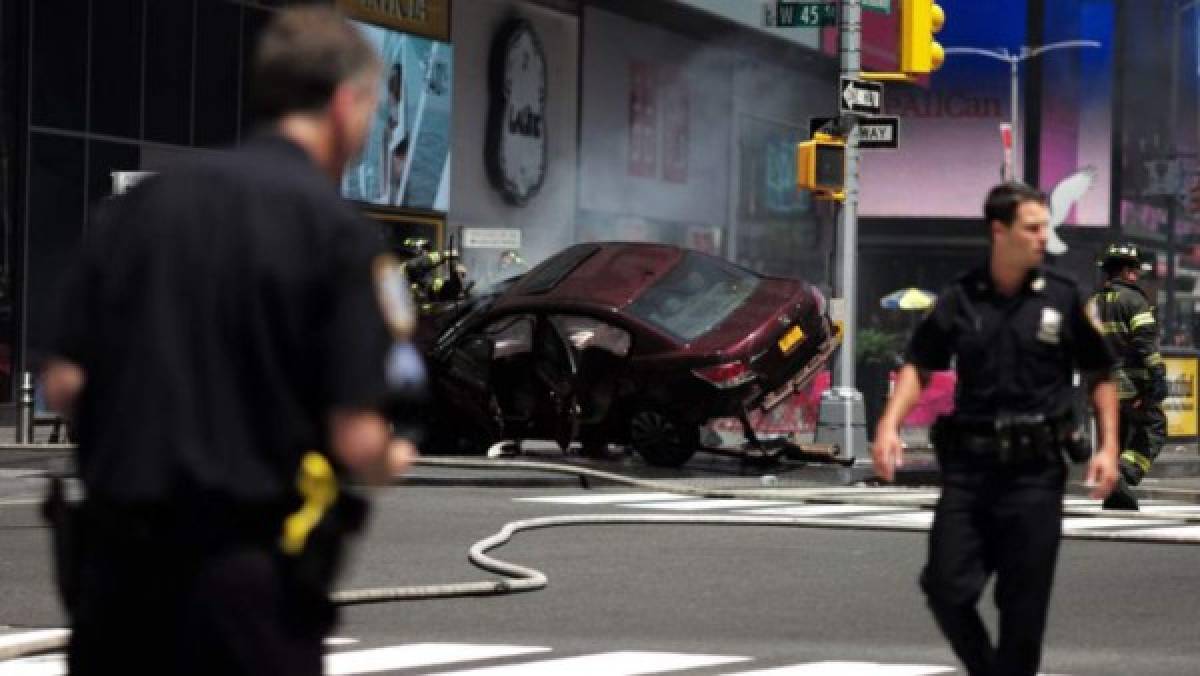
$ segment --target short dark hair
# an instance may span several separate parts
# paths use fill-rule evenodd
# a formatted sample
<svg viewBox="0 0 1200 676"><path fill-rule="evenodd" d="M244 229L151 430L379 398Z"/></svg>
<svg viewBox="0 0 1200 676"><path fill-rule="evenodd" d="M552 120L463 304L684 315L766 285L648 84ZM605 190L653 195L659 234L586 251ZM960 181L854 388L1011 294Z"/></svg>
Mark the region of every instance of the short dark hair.
<svg viewBox="0 0 1200 676"><path fill-rule="evenodd" d="M264 29L258 41L252 67L251 105L254 112L261 120L275 120L289 113L318 111L328 105L337 86L379 66L380 58L363 34L338 11L330 7L308 5L279 11Z"/></svg>
<svg viewBox="0 0 1200 676"><path fill-rule="evenodd" d="M990 190L984 204L984 218L989 227L992 221L997 220L1010 227L1015 220L1019 205L1026 202L1036 202L1043 205L1047 205L1047 196L1040 190L1019 182L1007 182L995 186Z"/></svg>

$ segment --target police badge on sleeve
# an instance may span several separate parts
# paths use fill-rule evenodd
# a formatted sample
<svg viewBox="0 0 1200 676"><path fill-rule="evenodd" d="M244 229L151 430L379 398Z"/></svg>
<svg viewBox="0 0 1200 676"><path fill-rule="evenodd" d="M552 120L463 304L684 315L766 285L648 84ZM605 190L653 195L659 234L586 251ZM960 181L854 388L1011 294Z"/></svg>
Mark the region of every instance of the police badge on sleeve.
<svg viewBox="0 0 1200 676"><path fill-rule="evenodd" d="M373 259L372 268L378 299L385 322L396 339L408 339L414 333L416 322L416 313L404 265L392 254L382 254Z"/></svg>

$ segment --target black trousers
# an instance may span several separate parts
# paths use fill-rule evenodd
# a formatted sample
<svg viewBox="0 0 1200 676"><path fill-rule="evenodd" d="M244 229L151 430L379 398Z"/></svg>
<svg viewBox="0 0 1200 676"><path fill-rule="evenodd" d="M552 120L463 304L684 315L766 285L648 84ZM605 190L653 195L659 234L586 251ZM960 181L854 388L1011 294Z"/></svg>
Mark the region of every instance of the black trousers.
<svg viewBox="0 0 1200 676"><path fill-rule="evenodd" d="M936 509L929 545L928 562L919 580L937 623L971 676L1034 676L1038 669L1049 601L1061 536L1062 503L1067 470L1063 462L1043 461L1020 467L1001 466L989 459L980 458L970 462L948 462L943 465L943 490ZM999 637L993 644L975 606L991 574L996 574L995 603L999 612Z"/></svg>
<svg viewBox="0 0 1200 676"><path fill-rule="evenodd" d="M204 675L279 674L315 676L323 673L323 638L332 625L332 609L325 598L297 592L289 581L273 541L263 538L188 537L189 525L155 523L148 527L124 517L109 523L89 518L91 527L81 546L78 593L68 651L69 674L157 674Z"/></svg>
<svg viewBox="0 0 1200 676"><path fill-rule="evenodd" d="M1161 404L1143 400L1142 406L1134 407L1131 400L1121 401L1119 422L1120 428L1119 433L1121 441L1120 462L1122 474L1131 485L1139 484L1160 452L1167 436L1167 420Z"/></svg>

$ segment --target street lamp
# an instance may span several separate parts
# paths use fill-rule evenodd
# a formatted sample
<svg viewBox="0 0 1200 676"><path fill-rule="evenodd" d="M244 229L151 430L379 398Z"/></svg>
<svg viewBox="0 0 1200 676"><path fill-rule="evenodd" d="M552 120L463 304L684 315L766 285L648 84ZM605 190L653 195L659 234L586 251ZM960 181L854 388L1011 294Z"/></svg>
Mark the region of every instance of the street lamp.
<svg viewBox="0 0 1200 676"><path fill-rule="evenodd" d="M1098 48L1102 46L1100 42L1092 40L1069 40L1042 45L1036 47L1022 46L1017 53L1010 52L1007 48L992 50L970 47L949 47L944 49L945 55L958 54L973 54L991 58L1009 63L1010 68L1010 117L1011 131L1014 141L1014 149L1019 138L1018 131L1018 66L1023 61L1034 58L1053 50L1075 48ZM1010 173L1013 180L1019 180L1015 148L1013 163Z"/></svg>

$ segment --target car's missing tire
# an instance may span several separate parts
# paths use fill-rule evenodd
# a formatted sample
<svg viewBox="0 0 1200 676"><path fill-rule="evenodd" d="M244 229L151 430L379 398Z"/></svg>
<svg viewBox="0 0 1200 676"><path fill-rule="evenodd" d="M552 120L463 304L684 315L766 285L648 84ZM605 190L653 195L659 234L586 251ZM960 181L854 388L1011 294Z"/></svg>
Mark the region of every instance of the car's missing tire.
<svg viewBox="0 0 1200 676"><path fill-rule="evenodd" d="M630 445L648 464L659 467L679 467L688 461L696 451L699 443L697 428L684 422L677 416L657 408L643 408L634 412L629 418L629 429Z"/></svg>

